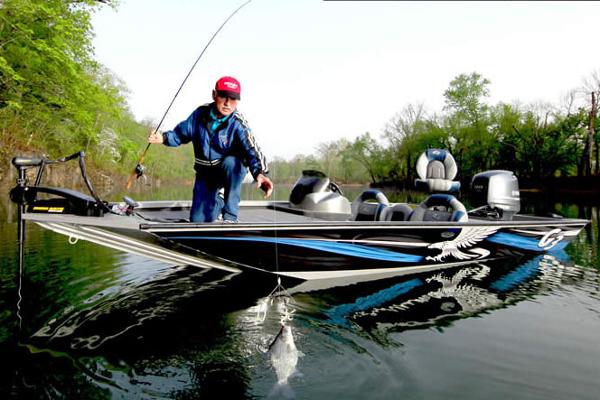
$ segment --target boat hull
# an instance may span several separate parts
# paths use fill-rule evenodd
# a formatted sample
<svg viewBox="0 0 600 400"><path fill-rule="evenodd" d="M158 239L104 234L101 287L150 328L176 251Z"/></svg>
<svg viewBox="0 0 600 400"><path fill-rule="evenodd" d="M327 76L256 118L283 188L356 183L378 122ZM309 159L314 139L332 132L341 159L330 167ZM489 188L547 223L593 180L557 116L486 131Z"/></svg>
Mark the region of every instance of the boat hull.
<svg viewBox="0 0 600 400"><path fill-rule="evenodd" d="M304 280L346 279L350 282L376 279L461 265L488 260L561 250L578 234L589 221L577 219L517 216L511 221L472 218L467 222L413 221L372 221L326 220L274 210L271 202L245 203L241 210L246 222L236 224L214 223L166 222L165 217L176 219L189 212L187 204L159 202L148 202L140 205L137 215L119 215L109 214L99 217L44 213L24 213L23 218L71 238L87 240L104 246L174 264L186 264L235 272L247 270L261 271Z"/></svg>
<svg viewBox="0 0 600 400"><path fill-rule="evenodd" d="M163 239L206 254L224 259L241 268L251 268L307 280L336 278L358 275L398 274L429 270L483 260L560 250L585 227L585 221L558 220L552 223L548 221L501 223L489 222L441 225L434 223L411 224L347 223L310 224L299 226L290 224L274 225L240 224L234 227L208 227L204 225L186 227L176 226L142 226L142 230L149 231Z"/></svg>

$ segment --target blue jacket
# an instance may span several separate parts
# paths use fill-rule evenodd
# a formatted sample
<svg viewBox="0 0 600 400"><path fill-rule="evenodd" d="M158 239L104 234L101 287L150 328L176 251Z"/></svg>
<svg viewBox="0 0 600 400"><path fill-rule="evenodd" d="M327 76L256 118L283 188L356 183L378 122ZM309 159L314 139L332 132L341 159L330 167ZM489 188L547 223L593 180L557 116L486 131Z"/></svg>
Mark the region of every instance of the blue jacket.
<svg viewBox="0 0 600 400"><path fill-rule="evenodd" d="M203 167L218 165L225 156L233 155L242 159L249 168L252 175L255 179L259 174L268 175L268 168L266 160L259 148L245 119L237 110L227 117L217 120L211 110L214 110L214 103L199 106L186 120L181 122L172 130L163 133L165 145L175 147L189 142L193 143L195 158L195 170L198 171Z"/></svg>

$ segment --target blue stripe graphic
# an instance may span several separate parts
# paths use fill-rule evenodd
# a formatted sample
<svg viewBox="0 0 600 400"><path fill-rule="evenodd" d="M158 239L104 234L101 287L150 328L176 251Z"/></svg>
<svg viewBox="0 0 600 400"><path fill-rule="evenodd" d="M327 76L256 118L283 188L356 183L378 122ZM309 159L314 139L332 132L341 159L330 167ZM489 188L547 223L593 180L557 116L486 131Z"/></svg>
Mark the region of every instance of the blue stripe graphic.
<svg viewBox="0 0 600 400"><path fill-rule="evenodd" d="M358 298L355 302L336 306L326 311L325 313L329 318L330 322L344 326L348 326L348 322L345 317L360 311L365 311L374 308L392 300L403 294L407 293L411 290L423 284L421 279L416 278L409 281L403 282L377 292L369 296Z"/></svg>
<svg viewBox="0 0 600 400"><path fill-rule="evenodd" d="M534 238L526 237L516 234L504 232L500 232L491 236L486 239L487 241L499 244L506 245L523 249L541 252L547 251L542 248L538 246L539 239ZM548 251L562 250L569 243L564 240L557 244L552 248Z"/></svg>
<svg viewBox="0 0 600 400"><path fill-rule="evenodd" d="M168 238L175 240L216 240L260 242L287 245L306 248L343 255L362 258L386 261L403 262L418 262L422 260L423 256L402 253L360 245L319 240L309 239L296 239L252 237L237 237L233 238L221 237L205 237L183 236L174 236Z"/></svg>
<svg viewBox="0 0 600 400"><path fill-rule="evenodd" d="M540 255L518 267L518 268L491 284L489 288L503 292L507 292L528 279L535 276L538 273L540 261L544 258Z"/></svg>

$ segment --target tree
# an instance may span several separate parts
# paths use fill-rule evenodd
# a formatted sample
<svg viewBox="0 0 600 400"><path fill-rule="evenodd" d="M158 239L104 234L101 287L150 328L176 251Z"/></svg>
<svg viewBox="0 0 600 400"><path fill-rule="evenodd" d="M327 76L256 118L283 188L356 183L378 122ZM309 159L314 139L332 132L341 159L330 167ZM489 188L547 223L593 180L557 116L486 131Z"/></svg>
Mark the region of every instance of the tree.
<svg viewBox="0 0 600 400"><path fill-rule="evenodd" d="M389 152L386 152L368 132L357 138L341 151L341 156L347 162L351 160L355 160L365 168L372 183L378 182L388 176L389 170Z"/></svg>
<svg viewBox="0 0 600 400"><path fill-rule="evenodd" d="M476 72L469 74L461 74L452 80L448 89L444 92L445 102L445 108L455 115L461 122L465 122L476 126L486 115L489 107L483 102L483 98L489 96L489 91L488 86L491 82Z"/></svg>
<svg viewBox="0 0 600 400"><path fill-rule="evenodd" d="M100 70L99 65L93 60L91 11L99 2L89 0L68 2L60 0L4 0L0 9L0 107L1 117L19 118L25 122L23 134L32 139L34 135L52 149L59 149L63 152L95 143L95 133L101 130L98 124L102 122L99 113L116 119L124 105L124 98L112 87L105 71Z"/></svg>
<svg viewBox="0 0 600 400"><path fill-rule="evenodd" d="M337 142L333 141L329 142L323 142L316 146L317 154L322 164L322 170L327 176L332 177L336 175L337 171L337 167L339 159L339 147Z"/></svg>
<svg viewBox="0 0 600 400"><path fill-rule="evenodd" d="M489 96L489 81L476 72L469 74L460 74L450 82L449 88L444 92L445 102L445 110L449 112L445 117L444 126L449 137L453 137L456 141L454 148L454 156L464 172L471 174L479 170L486 169L494 158L497 151L496 140L490 125L489 106L484 102L484 98Z"/></svg>
<svg viewBox="0 0 600 400"><path fill-rule="evenodd" d="M414 165L417 155L415 158L415 150L412 145L420 135L424 134L431 125L428 123L423 103L414 104L410 104L406 106L387 123L382 136L390 143L389 149L392 156L392 162L391 169L398 176L398 180L403 179L407 179L412 180Z"/></svg>

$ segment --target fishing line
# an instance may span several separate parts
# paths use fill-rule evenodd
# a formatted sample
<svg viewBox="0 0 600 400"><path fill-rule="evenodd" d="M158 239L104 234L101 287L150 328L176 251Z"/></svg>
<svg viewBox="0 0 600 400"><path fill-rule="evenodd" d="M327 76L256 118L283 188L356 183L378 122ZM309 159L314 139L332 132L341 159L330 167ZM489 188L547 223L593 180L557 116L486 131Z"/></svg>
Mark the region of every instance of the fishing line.
<svg viewBox="0 0 600 400"><path fill-rule="evenodd" d="M253 0L247 0L247 1L234 10L225 20L216 31L207 43L188 72L180 86L176 92L160 121L152 133L152 134L156 134L164 121L174 102L197 64L201 58L216 36L231 18L241 9ZM143 176L144 168L142 164L145 158L147 152L152 143L148 143L145 149L140 157L136 166L131 173L126 186L127 190L131 187L134 178Z"/></svg>
<svg viewBox="0 0 600 400"><path fill-rule="evenodd" d="M275 254L275 261L276 273L278 280L278 285L280 285L279 265L278 248L278 237L277 226L278 228L277 219L277 213L275 201L276 197L275 195L275 191L276 189L274 187L273 192L273 205L272 205L274 220L274 224Z"/></svg>
<svg viewBox="0 0 600 400"><path fill-rule="evenodd" d="M277 284L267 298L277 297L279 299L280 323L282 324L287 321L291 321L293 318L294 308L287 308L293 302L293 298L281 283L281 276L279 272L278 237L277 207L276 206L275 200L273 200L272 208L273 212L275 248L274 247L275 255L275 269L277 277ZM276 198L275 194L275 188L273 192L273 197Z"/></svg>
<svg viewBox="0 0 600 400"><path fill-rule="evenodd" d="M294 308L289 306L293 303L293 298L282 284L281 281L281 276L279 272L278 234L277 207L276 201L274 199L273 202L270 206L273 211L273 228L274 243L275 263L276 285L274 288L268 295L258 302L256 319L260 322L264 322L267 315L269 305L273 305L274 301L278 300L277 308L280 314L280 323L283 324L288 321L293 320ZM275 199L275 194L276 188L274 188L272 194Z"/></svg>

